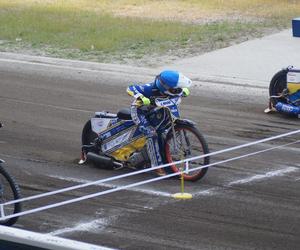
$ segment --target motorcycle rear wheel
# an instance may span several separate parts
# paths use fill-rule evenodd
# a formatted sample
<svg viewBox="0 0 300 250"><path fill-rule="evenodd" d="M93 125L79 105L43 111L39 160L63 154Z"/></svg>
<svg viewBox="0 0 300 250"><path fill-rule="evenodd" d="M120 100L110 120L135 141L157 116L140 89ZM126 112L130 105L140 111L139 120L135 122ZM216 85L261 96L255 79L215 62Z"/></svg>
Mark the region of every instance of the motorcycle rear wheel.
<svg viewBox="0 0 300 250"><path fill-rule="evenodd" d="M198 129L192 126L180 124L175 125L176 143L178 148L177 151L175 150L172 131L170 131L167 137L165 144L165 163L170 163L197 156L209 153L208 145L205 139L201 133ZM195 181L199 180L204 177L208 169L207 167L192 171L195 168L209 164L211 158L207 157L195 160L189 162L189 172L186 168L185 163L178 164L165 168L166 172L176 173L180 171L188 171L183 173L184 180L191 181Z"/></svg>
<svg viewBox="0 0 300 250"><path fill-rule="evenodd" d="M91 124L91 120L90 120L86 122L82 131L82 145L88 145L92 144L97 137L99 135L93 131L92 130Z"/></svg>
<svg viewBox="0 0 300 250"><path fill-rule="evenodd" d="M269 89L269 95L272 96L276 96L280 95L283 91L283 90L287 88L287 72L289 72L285 69L283 69L275 74L272 78L270 82ZM270 99L273 106L274 106L279 102L287 103L285 98L272 98Z"/></svg>
<svg viewBox="0 0 300 250"><path fill-rule="evenodd" d="M3 166L0 165L0 203L4 203L9 201L16 200L21 198L19 186L17 184L14 178L5 170ZM4 206L4 212L6 216L14 214L21 212L21 204L20 202ZM15 224L19 217L15 217L5 220L0 220L0 225L10 226L14 224Z"/></svg>

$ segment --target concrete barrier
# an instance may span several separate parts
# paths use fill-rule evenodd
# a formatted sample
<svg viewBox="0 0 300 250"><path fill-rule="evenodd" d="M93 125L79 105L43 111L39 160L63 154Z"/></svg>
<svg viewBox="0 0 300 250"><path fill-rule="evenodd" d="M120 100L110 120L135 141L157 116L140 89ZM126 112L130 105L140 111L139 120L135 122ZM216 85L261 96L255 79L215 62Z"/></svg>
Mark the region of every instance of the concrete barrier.
<svg viewBox="0 0 300 250"><path fill-rule="evenodd" d="M101 246L94 245L72 240L62 238L23 230L14 228L12 227L0 226L0 250L105 250L112 249Z"/></svg>

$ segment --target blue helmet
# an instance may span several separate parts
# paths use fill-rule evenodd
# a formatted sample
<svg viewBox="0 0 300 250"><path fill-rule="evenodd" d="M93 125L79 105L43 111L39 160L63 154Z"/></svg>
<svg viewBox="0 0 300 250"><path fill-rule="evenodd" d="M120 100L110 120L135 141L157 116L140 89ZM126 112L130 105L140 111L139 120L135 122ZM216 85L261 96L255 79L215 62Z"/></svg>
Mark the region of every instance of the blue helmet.
<svg viewBox="0 0 300 250"><path fill-rule="evenodd" d="M166 70L164 71L163 71L157 76L155 80L155 84L160 91L160 92L164 94L173 96L177 95L181 95L183 91L182 88L187 88L191 86L192 81L188 78L179 72L176 71Z"/></svg>

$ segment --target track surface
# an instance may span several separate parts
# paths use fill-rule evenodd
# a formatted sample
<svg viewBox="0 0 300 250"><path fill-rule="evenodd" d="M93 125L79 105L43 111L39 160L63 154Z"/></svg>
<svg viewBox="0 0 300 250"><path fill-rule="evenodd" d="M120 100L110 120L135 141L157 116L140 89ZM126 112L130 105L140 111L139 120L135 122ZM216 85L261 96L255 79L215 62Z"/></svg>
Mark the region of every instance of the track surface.
<svg viewBox="0 0 300 250"><path fill-rule="evenodd" d="M96 244L119 249L298 249L300 242L300 155L299 143L290 146L225 164L221 164L210 169L204 179L196 183L186 183L186 190L194 195L194 199L187 201L177 201L167 196L179 191L179 182L174 179L166 180L65 206L25 216L19 219L16 227ZM16 178L21 187L24 197L124 173L127 171L106 171L90 166L78 166L81 130L85 122L95 111L108 110L114 112L131 104L125 90L127 85L135 76L102 71L86 71L26 64L0 61L0 120L6 124L1 130L0 145L0 157L5 159L9 170ZM197 89L193 89L191 97L185 99L182 108L183 116L195 121L205 136L212 152L229 147L299 129L299 121L276 114L268 115L263 113L267 100L268 87L256 89L255 86L247 88L215 83L197 83ZM35 201L23 203L25 210L107 189L105 186L97 186ZM296 136L241 150L212 157L213 162L298 140L300 136ZM117 181L109 184L120 186L135 182L139 180L156 177L153 172ZM139 81L149 80L149 76L145 77L138 75Z"/></svg>

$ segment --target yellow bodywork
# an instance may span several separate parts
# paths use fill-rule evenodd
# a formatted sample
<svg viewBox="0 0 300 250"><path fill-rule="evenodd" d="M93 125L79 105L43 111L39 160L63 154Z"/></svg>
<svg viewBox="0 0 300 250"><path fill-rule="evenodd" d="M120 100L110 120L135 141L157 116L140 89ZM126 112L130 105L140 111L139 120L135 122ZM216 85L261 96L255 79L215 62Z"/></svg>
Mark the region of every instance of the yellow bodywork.
<svg viewBox="0 0 300 250"><path fill-rule="evenodd" d="M288 87L289 94L292 94L300 90L300 83L294 83L288 82L287 85L287 89Z"/></svg>
<svg viewBox="0 0 300 250"><path fill-rule="evenodd" d="M128 160L129 156L134 152L143 148L146 142L146 137L142 137L125 146L115 151L111 154L116 160L124 161Z"/></svg>
<svg viewBox="0 0 300 250"><path fill-rule="evenodd" d="M287 73L287 86L289 94L292 94L298 92L300 89L300 72L292 70Z"/></svg>

